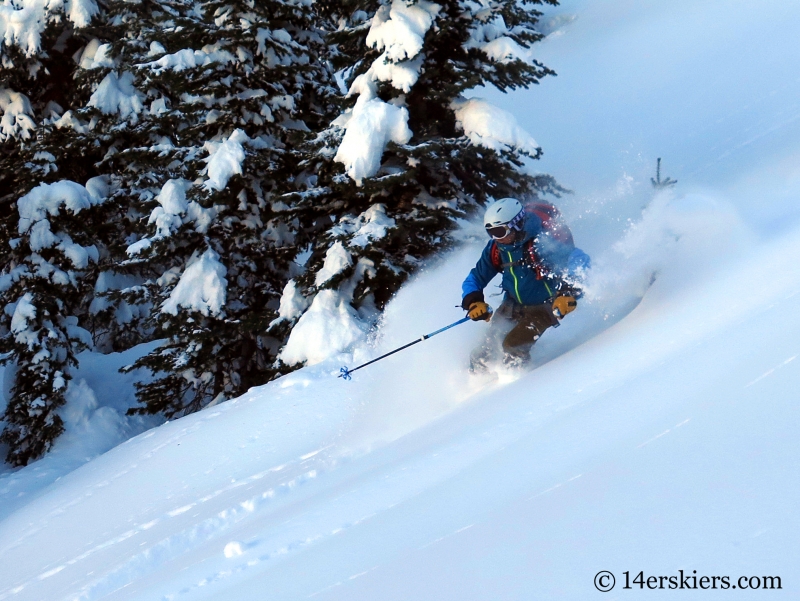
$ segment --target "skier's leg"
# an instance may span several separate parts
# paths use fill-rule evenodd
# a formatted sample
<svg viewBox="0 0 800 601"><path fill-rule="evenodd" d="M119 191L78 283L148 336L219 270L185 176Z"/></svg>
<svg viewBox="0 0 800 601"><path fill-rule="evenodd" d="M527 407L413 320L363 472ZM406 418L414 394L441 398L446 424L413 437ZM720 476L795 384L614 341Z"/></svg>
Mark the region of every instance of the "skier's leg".
<svg viewBox="0 0 800 601"><path fill-rule="evenodd" d="M508 365L519 366L526 364L530 359L530 351L533 345L543 333L547 329L555 324L557 320L553 314L549 304L518 307L516 324L503 339L502 346L504 354L504 363Z"/></svg>
<svg viewBox="0 0 800 601"><path fill-rule="evenodd" d="M493 314L490 322L488 331L482 343L472 351L470 359L470 372L477 372L486 371L492 362L498 360L502 353L502 341L508 332L516 325L512 318L512 305L510 301L504 300Z"/></svg>

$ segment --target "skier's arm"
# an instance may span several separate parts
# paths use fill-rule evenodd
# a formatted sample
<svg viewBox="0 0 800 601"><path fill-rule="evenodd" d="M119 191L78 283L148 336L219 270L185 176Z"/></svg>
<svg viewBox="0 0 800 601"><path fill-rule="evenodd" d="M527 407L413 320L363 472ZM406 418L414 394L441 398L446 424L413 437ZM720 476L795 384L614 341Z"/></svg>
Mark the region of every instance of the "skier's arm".
<svg viewBox="0 0 800 601"><path fill-rule="evenodd" d="M462 307L468 311L471 304L477 302L485 302L484 297L483 290L495 276L498 272L492 264L491 259L491 248L492 244L490 241L484 249L475 267L470 272L462 285Z"/></svg>
<svg viewBox="0 0 800 601"><path fill-rule="evenodd" d="M567 275L574 278L582 277L591 266L591 260L590 256L576 246L569 256L567 264Z"/></svg>
<svg viewBox="0 0 800 601"><path fill-rule="evenodd" d="M569 241L558 240L546 233L539 237L537 247L541 257L550 269L555 272L561 274L565 274L568 268L570 257L576 249L573 243Z"/></svg>

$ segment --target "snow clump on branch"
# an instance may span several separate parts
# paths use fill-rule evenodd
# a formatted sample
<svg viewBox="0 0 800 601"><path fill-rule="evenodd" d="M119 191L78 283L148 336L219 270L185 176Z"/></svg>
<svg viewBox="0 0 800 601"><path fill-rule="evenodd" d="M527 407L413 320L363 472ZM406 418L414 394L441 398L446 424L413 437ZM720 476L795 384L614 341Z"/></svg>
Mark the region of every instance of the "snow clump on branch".
<svg viewBox="0 0 800 601"><path fill-rule="evenodd" d="M476 25L472 28L469 40L463 45L466 50L477 48L493 61L503 64L519 60L529 64L532 60L530 50L522 46L506 34L511 33L508 29L502 16L497 15L493 20L483 23L476 19Z"/></svg>
<svg viewBox="0 0 800 601"><path fill-rule="evenodd" d="M348 267L352 265L352 258L350 254L344 247L340 241L336 241L327 251L323 266L315 275L315 285L319 287L341 272Z"/></svg>
<svg viewBox="0 0 800 601"><path fill-rule="evenodd" d="M385 237L388 230L396 226L396 221L386 215L386 205L376 203L356 218L346 216L335 226L329 230L331 236L350 236L349 246L365 247L372 241Z"/></svg>
<svg viewBox="0 0 800 601"><path fill-rule="evenodd" d="M20 234L26 234L36 223L47 220L47 216L58 216L62 206L74 214L95 204L99 204L103 199L92 195L84 186L68 180L64 180L50 184L41 184L19 199L17 206L20 217L18 228Z"/></svg>
<svg viewBox="0 0 800 601"><path fill-rule="evenodd" d="M119 77L116 72L112 71L104 78L90 98L88 106L97 108L104 114L119 114L124 119L131 115L136 121L136 115L143 110L142 94L133 87L133 74L124 71Z"/></svg>
<svg viewBox="0 0 800 601"><path fill-rule="evenodd" d="M0 122L0 143L12 138L30 139L30 133L35 127L35 123L31 116L33 112L28 98L22 94L6 88L0 88Z"/></svg>
<svg viewBox="0 0 800 601"><path fill-rule="evenodd" d="M451 106L455 113L458 124L474 146L482 146L500 152L510 149L515 149L521 152L534 156L540 152L540 148L533 137L517 124L516 118L510 113L499 108L480 98L454 100Z"/></svg>
<svg viewBox="0 0 800 601"><path fill-rule="evenodd" d="M205 184L208 189L219 191L223 190L232 176L242 174L242 163L245 158L244 144L250 140L242 129L236 129L224 143L212 142L206 142L204 147L209 152L209 156L206 160L208 179Z"/></svg>
<svg viewBox="0 0 800 601"><path fill-rule="evenodd" d="M344 164L349 177L360 186L364 178L374 176L380 167L381 157L386 146L390 141L399 144L406 144L411 138L412 134L407 124L409 116L407 109L388 104L377 98L370 99L366 94L362 94L351 111L339 117L333 124L344 127L346 131L334 160Z"/></svg>
<svg viewBox="0 0 800 601"><path fill-rule="evenodd" d="M422 49L425 34L431 26L434 19L441 9L439 5L423 0L413 5L409 5L403 0L393 0L391 7L383 5L376 13L366 40L367 45L379 49L386 49L384 54L389 60L396 61L414 58Z"/></svg>
<svg viewBox="0 0 800 601"><path fill-rule="evenodd" d="M0 55L4 54L1 47L17 46L26 56L31 57L37 54L40 50L41 35L48 24L61 18L59 13L64 12L69 20L76 28L83 28L89 25L93 16L98 13L98 7L95 0L15 0L1 0L0 5L0 39L4 40L0 48Z"/></svg>
<svg viewBox="0 0 800 601"><path fill-rule="evenodd" d="M98 39L92 39L83 50L78 61L80 68L87 70L91 70L105 67L112 68L116 65L110 55L111 48L111 44L101 44Z"/></svg>
<svg viewBox="0 0 800 601"><path fill-rule="evenodd" d="M385 51L373 63L369 69L354 80L347 96L359 95L355 106L335 120L333 125L345 128L345 133L334 160L344 164L349 177L360 185L364 178L372 177L377 173L383 152L388 143L407 144L413 135L407 124L409 116L407 108L387 103L377 97L377 81L390 82L393 87L407 94L418 80L424 36L433 23L441 8L439 5L423 0L413 5L408 5L402 0L393 0L392 5L381 7L373 19L367 39L367 45Z"/></svg>
<svg viewBox="0 0 800 601"><path fill-rule="evenodd" d="M302 294L301 290L297 288L296 282L292 278L285 286L280 301L278 313L279 317L277 321L282 320L291 321L300 317L310 304L309 300Z"/></svg>
<svg viewBox="0 0 800 601"><path fill-rule="evenodd" d="M95 245L84 247L74 243L69 235L57 230L53 233L48 216L54 217L59 215L62 207L75 214L94 205L102 203L104 199L91 193L83 186L71 181L65 180L51 184L41 184L19 200L17 206L19 214L18 231L20 235L27 235L29 249L35 253L48 248L56 248L78 269L86 268L90 259L96 263L100 257ZM96 190L102 186L92 185L92 189Z"/></svg>
<svg viewBox="0 0 800 601"><path fill-rule="evenodd" d="M177 316L180 307L193 310L206 316L219 314L226 302L227 270L219 260L219 256L213 249L208 249L199 257L195 254L189 261L185 270L176 286L161 308L161 312Z"/></svg>
<svg viewBox="0 0 800 601"><path fill-rule="evenodd" d="M192 68L209 66L214 63L226 64L236 61L234 55L229 52L219 50L217 46L207 46L200 50L183 49L173 54L166 55L154 61L137 65L140 68L148 67L157 73L166 70L177 72Z"/></svg>

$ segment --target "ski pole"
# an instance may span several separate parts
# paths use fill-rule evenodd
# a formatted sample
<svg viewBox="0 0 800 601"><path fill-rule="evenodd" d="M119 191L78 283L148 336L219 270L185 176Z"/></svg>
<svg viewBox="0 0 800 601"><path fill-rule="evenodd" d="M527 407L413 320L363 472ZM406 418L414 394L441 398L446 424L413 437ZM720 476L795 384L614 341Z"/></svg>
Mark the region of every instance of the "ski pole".
<svg viewBox="0 0 800 601"><path fill-rule="evenodd" d="M351 373L389 356L425 340L456 326L470 320L470 317L465 317L451 324L429 334L424 335L420 338L387 353L363 364L356 367L351 370L345 366L340 369L340 373L338 377L341 377L345 380L351 380Z"/></svg>

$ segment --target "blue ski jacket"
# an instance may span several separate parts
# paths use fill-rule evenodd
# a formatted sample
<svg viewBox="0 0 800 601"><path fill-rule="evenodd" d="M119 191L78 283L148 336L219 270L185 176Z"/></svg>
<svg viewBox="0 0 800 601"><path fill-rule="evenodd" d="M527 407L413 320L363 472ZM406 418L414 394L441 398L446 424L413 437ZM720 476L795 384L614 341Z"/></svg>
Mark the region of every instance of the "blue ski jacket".
<svg viewBox="0 0 800 601"><path fill-rule="evenodd" d="M528 214L523 225L523 235L513 244L501 244L491 239L483 250L479 260L462 284L462 305L466 310L472 302L484 301L483 290L498 273L502 272L502 285L506 299L510 299L521 305L533 305L543 303L554 296L574 258L573 253L576 251L588 259L586 255L572 244L556 240L543 231L541 219L536 214ZM497 244L501 264L498 270L492 260L492 246ZM530 260L529 243L532 239L533 249L540 263L539 268Z"/></svg>

